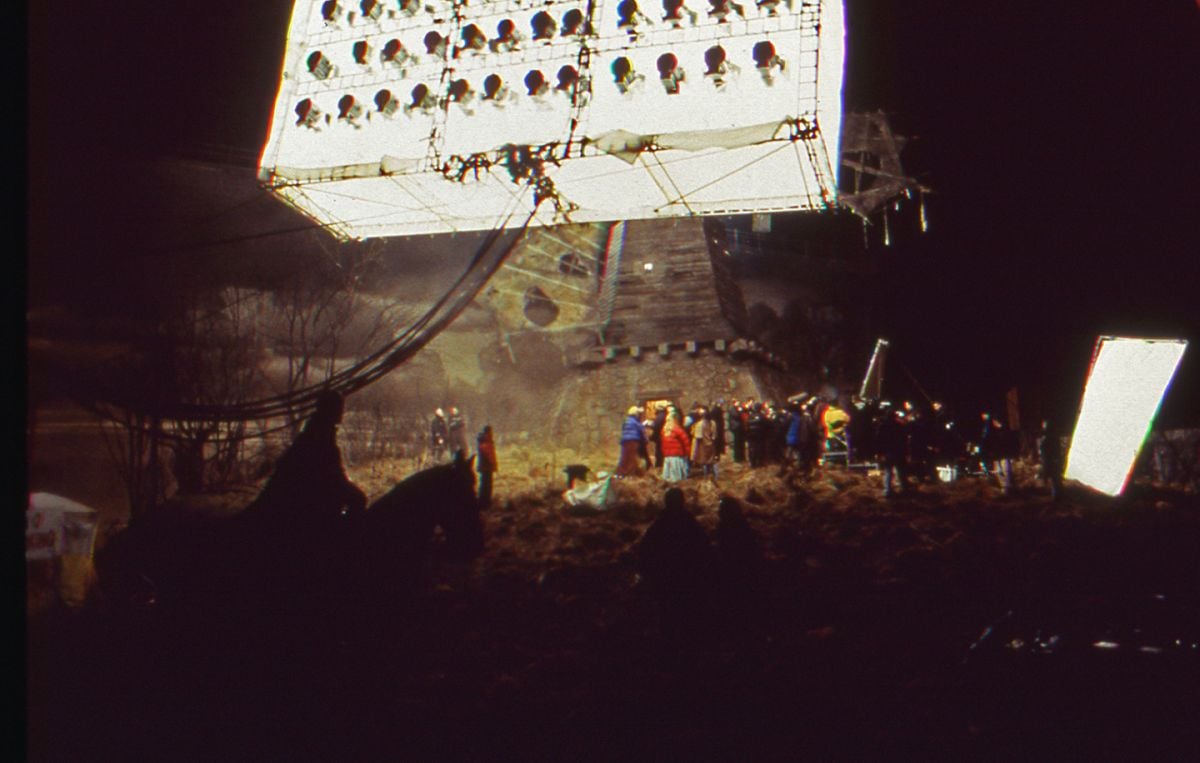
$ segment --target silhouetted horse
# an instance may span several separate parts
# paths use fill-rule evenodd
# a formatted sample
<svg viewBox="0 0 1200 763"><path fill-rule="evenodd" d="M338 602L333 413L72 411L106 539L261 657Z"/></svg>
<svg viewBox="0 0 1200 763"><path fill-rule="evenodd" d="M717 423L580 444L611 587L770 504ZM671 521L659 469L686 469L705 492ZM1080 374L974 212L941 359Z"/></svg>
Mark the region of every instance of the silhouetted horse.
<svg viewBox="0 0 1200 763"><path fill-rule="evenodd" d="M425 469L405 479L368 507L365 512L352 518L343 540L344 559L348 562L346 583L354 588L348 594L365 597L365 606L386 606L415 594L425 582L426 572L433 557L462 561L473 559L483 550L482 520L476 498L473 465L474 458L464 460L460 453L453 462Z"/></svg>
<svg viewBox="0 0 1200 763"><path fill-rule="evenodd" d="M128 603L135 587L152 587L157 601L165 605L181 603L206 609L225 607L248 612L293 609L322 610L352 608L367 616L416 595L432 555L461 560L475 558L483 549L482 524L474 488L473 458L444 464L411 475L362 512L321 518L278 515L201 520L164 516L134 524L111 542L98 566L107 595L118 604Z"/></svg>

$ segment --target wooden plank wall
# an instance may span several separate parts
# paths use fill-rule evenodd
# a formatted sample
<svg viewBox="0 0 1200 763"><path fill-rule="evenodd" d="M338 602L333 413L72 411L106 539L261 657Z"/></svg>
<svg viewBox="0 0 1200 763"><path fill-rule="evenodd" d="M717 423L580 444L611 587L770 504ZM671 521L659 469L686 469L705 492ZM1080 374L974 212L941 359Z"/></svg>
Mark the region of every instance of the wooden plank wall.
<svg viewBox="0 0 1200 763"><path fill-rule="evenodd" d="M701 219L628 221L617 295L610 324L605 334L605 345L619 347L638 346L647 347L659 344L736 338L739 333L726 316L725 306L718 294L718 283ZM737 288L727 272L724 289ZM740 302L740 293L725 300ZM644 269L649 262L653 270Z"/></svg>

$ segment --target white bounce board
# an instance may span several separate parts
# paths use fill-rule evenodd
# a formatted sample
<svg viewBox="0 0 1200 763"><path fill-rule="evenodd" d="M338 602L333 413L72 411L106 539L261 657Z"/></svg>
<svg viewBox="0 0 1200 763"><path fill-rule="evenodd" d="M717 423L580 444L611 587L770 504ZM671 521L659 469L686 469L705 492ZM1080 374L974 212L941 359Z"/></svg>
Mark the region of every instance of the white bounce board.
<svg viewBox="0 0 1200 763"><path fill-rule="evenodd" d="M1096 345L1067 459L1065 476L1111 496L1119 495L1125 489L1138 454L1150 430L1152 423L1187 346L1186 340L1115 337L1099 337Z"/></svg>

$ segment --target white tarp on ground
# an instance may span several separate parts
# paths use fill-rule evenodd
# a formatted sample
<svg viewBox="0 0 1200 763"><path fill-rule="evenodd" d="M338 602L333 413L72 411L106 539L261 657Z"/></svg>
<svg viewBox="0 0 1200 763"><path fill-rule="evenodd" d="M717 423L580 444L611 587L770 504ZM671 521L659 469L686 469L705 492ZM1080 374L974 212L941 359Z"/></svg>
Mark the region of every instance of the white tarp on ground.
<svg viewBox="0 0 1200 763"><path fill-rule="evenodd" d="M613 486L613 476L601 471L598 475L599 480L592 483L582 482L576 487L563 492L563 498L570 507L597 510L607 509L616 503L616 490Z"/></svg>
<svg viewBox="0 0 1200 763"><path fill-rule="evenodd" d="M575 222L816 209L834 204L841 127L844 44L843 8L839 0L743 3L723 15L714 8L683 9L678 19L663 19L662 8L607 1L551 0L531 7L506 1L418 4L360 13L360 4L296 0L279 89L259 176L288 202L340 235L357 238L496 228L512 212L520 220L533 206L532 193L520 194L504 164L503 146L533 146ZM592 7L594 34L568 32L566 18L578 17ZM533 224L561 222L547 203ZM538 16L552 20L551 33L536 40ZM514 31L510 39L499 36L504 23Z"/></svg>
<svg viewBox="0 0 1200 763"><path fill-rule="evenodd" d="M1067 459L1065 476L1109 495L1118 495L1124 490L1135 462L1187 345L1185 340L1165 340L1119 337L1100 337L1096 345Z"/></svg>

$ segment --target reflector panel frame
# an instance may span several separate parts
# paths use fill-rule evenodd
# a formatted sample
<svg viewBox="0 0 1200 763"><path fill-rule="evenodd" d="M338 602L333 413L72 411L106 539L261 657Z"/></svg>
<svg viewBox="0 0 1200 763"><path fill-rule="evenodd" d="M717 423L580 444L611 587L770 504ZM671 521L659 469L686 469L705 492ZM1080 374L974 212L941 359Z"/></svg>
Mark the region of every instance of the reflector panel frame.
<svg viewBox="0 0 1200 763"><path fill-rule="evenodd" d="M1065 476L1111 496L1119 495L1125 489L1138 454L1149 432L1162 400L1187 346L1186 340L1133 338L1104 336L1097 341L1067 459Z"/></svg>
<svg viewBox="0 0 1200 763"><path fill-rule="evenodd" d="M510 211L519 214L533 209L533 193L521 193L503 164L505 144L535 147L556 190L560 206L544 205L533 224L561 223L565 211L573 222L821 209L835 203L844 42L842 6L835 1L743 4L723 22L709 14L709 2L685 9L678 24L666 19L660 4L648 5L632 28L619 25L620 3L608 0L592 5L594 35L561 35L566 14L590 7L576 0L531 6L505 1L453 5L425 3L411 15L395 2L375 18L361 14L361 3L346 3L326 21L326 2L298 0L294 6L280 88L260 166L260 179L290 203L340 235L355 238L495 228ZM551 39L532 40L532 19L545 12L559 25ZM525 38L506 51L497 27L506 20ZM481 50L467 47L462 33L473 24L489 41ZM584 84L560 86L559 72L570 66ZM659 62L674 55L676 77L663 78ZM454 44L427 49L430 33ZM547 83L541 93L528 89L539 77ZM618 83L624 61L633 75ZM717 47L725 63L711 66Z"/></svg>

